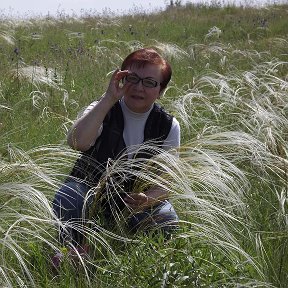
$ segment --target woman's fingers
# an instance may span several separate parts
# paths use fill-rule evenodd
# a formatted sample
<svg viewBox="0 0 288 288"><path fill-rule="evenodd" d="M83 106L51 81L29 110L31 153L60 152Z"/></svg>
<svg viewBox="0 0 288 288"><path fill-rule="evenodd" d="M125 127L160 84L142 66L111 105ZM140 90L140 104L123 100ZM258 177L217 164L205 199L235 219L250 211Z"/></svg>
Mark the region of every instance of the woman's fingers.
<svg viewBox="0 0 288 288"><path fill-rule="evenodd" d="M112 77L114 76L115 78L115 80L120 81L127 75L129 74L129 71L127 70L122 70L116 69L115 72L114 72ZM115 73L115 77L114 74Z"/></svg>
<svg viewBox="0 0 288 288"><path fill-rule="evenodd" d="M149 200L148 196L146 194L142 193L133 193L129 195L127 195L124 199L124 200L131 208L135 208L142 207L148 204Z"/></svg>
<svg viewBox="0 0 288 288"><path fill-rule="evenodd" d="M127 70L123 70L116 69L113 73L111 77L109 85L107 90L106 93L110 97L114 98L118 100L122 98L124 92L126 87L126 84L122 85L122 83L121 82L124 77L129 74L129 71Z"/></svg>

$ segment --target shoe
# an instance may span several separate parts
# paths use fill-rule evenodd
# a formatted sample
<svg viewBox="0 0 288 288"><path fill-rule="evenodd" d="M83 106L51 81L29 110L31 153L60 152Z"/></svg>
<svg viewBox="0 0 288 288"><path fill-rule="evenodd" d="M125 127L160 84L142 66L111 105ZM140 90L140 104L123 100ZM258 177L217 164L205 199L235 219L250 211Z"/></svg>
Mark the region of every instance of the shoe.
<svg viewBox="0 0 288 288"><path fill-rule="evenodd" d="M53 269L58 271L61 263L63 259L64 255L62 254L64 253L58 252L51 258L52 266Z"/></svg>
<svg viewBox="0 0 288 288"><path fill-rule="evenodd" d="M88 255L89 247L88 245L84 245L83 247L81 246L77 246L75 249L71 248L68 249L68 252L66 252L67 250L66 248L62 249L65 251L63 252L57 252L51 259L52 266L54 270L58 271L60 267L62 261L63 261L65 254L67 255L69 259L71 259L74 264L79 262L79 258L86 259L88 258L89 254Z"/></svg>

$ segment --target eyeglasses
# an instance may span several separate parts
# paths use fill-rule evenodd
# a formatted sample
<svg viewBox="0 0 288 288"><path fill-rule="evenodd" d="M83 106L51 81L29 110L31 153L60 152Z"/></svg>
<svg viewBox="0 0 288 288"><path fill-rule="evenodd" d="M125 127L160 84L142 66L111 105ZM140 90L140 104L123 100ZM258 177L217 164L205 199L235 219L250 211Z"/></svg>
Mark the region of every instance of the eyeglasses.
<svg viewBox="0 0 288 288"><path fill-rule="evenodd" d="M132 74L128 75L124 78L129 82L134 84L138 84L141 80L144 87L152 88L157 87L159 83L157 81L150 78L141 78L137 75L135 74Z"/></svg>

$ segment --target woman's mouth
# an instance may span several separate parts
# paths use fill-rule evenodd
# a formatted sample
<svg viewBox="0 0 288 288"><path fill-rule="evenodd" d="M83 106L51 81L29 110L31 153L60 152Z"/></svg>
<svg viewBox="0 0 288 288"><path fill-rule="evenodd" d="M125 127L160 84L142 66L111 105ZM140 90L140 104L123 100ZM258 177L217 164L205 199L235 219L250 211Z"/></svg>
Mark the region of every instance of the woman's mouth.
<svg viewBox="0 0 288 288"><path fill-rule="evenodd" d="M144 100L144 97L139 95L133 95L130 97L136 100Z"/></svg>

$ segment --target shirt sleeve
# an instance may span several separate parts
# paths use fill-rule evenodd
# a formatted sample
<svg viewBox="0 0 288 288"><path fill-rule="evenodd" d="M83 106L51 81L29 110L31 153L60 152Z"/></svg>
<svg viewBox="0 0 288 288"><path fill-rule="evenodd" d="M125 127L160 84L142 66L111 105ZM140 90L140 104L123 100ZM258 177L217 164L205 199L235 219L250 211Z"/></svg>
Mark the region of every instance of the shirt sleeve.
<svg viewBox="0 0 288 288"><path fill-rule="evenodd" d="M77 118L78 116L78 119L90 112L93 108L98 102L99 101L93 101L93 102L84 109L83 109L79 112ZM101 124L101 126L99 128L97 136L94 142L93 141L90 145L91 148L94 145L97 139L101 134L103 130L103 124Z"/></svg>
<svg viewBox="0 0 288 288"><path fill-rule="evenodd" d="M179 148L180 146L180 125L178 121L174 116L173 118L172 125L169 133L163 144L163 148L166 150L168 150L172 148Z"/></svg>

